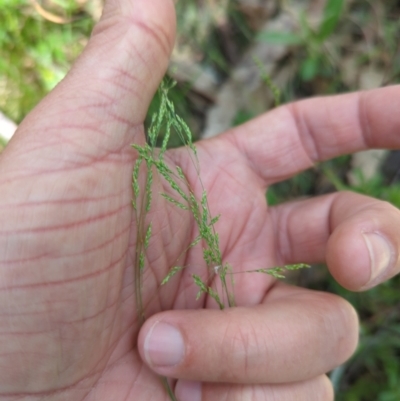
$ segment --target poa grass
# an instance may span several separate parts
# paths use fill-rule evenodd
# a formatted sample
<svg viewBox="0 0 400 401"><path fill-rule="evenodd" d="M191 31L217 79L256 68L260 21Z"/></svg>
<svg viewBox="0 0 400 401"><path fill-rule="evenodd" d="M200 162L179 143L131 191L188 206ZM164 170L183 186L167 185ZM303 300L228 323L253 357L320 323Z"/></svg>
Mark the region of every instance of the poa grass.
<svg viewBox="0 0 400 401"><path fill-rule="evenodd" d="M234 270L230 263L224 261L220 246L219 235L216 231L215 226L221 216L212 216L209 208L207 192L201 180L200 167L191 131L184 121L175 111L174 105L168 97L168 93L172 85L164 81L159 88L160 106L158 112L152 115L150 126L147 133L147 142L143 145L135 144L131 145L137 152L137 157L132 175L132 183L133 197L132 204L136 221L137 236L135 266L135 286L137 313L141 324L146 320L146 315L143 302L143 274L146 268L146 253L149 247L152 234L152 224L147 222L147 216L151 209L153 197L153 182L154 174L158 174L172 192L173 196L166 193L158 194L166 201L187 214L187 218L193 220L199 233L188 246L181 250L181 257L192 248L198 246L202 248L203 261L209 276L205 279L196 274L192 275L193 282L198 288L197 299L205 295L213 299L221 310L235 306L234 285ZM186 149L197 174L198 186L202 189L200 197L195 193L192 182L188 181L184 171L178 166L171 167L165 161L164 156L167 151L170 138L174 134L178 136L182 144ZM279 279L285 278L284 272L310 267L305 264L295 264L247 271L243 273L267 274ZM178 266L172 265L160 285L167 285L169 281L174 275L190 266ZM176 399L168 383L167 379L163 379L168 394L171 400ZM157 148L157 143L161 143L161 147ZM219 280L220 285L217 284L215 278Z"/></svg>

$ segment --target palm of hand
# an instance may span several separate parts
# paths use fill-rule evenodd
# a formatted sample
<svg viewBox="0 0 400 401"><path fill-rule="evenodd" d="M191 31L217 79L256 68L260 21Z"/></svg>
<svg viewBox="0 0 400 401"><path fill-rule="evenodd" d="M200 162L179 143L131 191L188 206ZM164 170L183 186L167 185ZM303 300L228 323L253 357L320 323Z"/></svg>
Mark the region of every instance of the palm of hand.
<svg viewBox="0 0 400 401"><path fill-rule="evenodd" d="M120 178L129 176L131 165L128 161L131 154L128 147L124 162L115 163L110 156L70 170L64 169L48 173L40 166L32 173L10 171L9 177L18 182L18 191L4 189L1 206L10 210L6 217L3 213L1 247L5 255L0 297L17 297L19 306L8 305L6 317L2 321L2 344L7 344L8 354L2 355L1 366L8 366L0 384L3 394L50 394L74 400L88 398L87 389L106 400L109 394L130 394L131 400L147 399L149 392L154 392L154 399L161 399L165 392L157 377L142 364L135 343L139 329L134 299L134 269L133 264L136 230L132 220L130 181ZM218 229L221 234L221 247L224 258L240 270L263 267L275 259L266 246L271 233L268 225L264 192L255 174L240 159L240 155L229 142L222 140L202 143L198 148L204 186L211 189L209 200L212 213L223 213ZM193 234L193 225L188 214L154 197L153 230L148 270L144 278L143 293L147 316L162 310L200 307L201 301L195 302L196 289L190 276L200 268L204 274L200 255L195 248L188 253L184 263L188 266L180 277L173 280L160 290L159 284ZM236 294L238 303L260 303L268 283L254 280L244 275L237 279ZM191 170L187 150L177 150L170 153L171 162ZM219 145L229 148L228 157L220 156ZM188 178L196 185L196 176L192 173ZM12 240L4 235L5 231L12 235ZM51 197L45 198L51 188ZM249 299L250 286L253 298ZM20 377L24 369L26 376Z"/></svg>

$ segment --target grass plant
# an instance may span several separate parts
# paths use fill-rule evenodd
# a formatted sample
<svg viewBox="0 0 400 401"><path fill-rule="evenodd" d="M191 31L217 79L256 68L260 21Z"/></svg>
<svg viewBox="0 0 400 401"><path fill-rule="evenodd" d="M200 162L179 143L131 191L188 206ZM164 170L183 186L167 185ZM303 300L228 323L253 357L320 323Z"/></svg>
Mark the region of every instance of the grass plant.
<svg viewBox="0 0 400 401"><path fill-rule="evenodd" d="M149 247L152 234L152 223L146 223L148 214L151 209L153 194L152 187L154 174L158 174L165 182L174 195L159 193L163 198L174 206L188 213L188 217L194 220L199 233L191 243L181 253L182 257L191 247L202 246L203 261L207 267L208 279L204 280L199 275L193 274L192 278L199 290L196 299L200 298L204 294L214 299L221 310L235 306L234 287L234 272L230 263L224 262L219 243L219 236L215 228L220 216L211 216L207 194L200 176L200 167L190 129L182 118L176 114L174 104L168 97L168 92L173 84L164 81L159 88L160 104L159 111L153 114L147 137L147 142L143 145L135 144L131 146L138 152L132 175L133 198L132 203L135 214L137 233L135 268L135 285L137 312L140 323L143 324L146 318L143 302L143 276L146 266L146 253ZM172 168L164 161L164 155L168 148L169 140L174 133L178 136L182 144L186 147L196 171L198 183L202 191L201 196L197 197L194 189L187 179L183 170L178 166ZM284 266L246 271L242 273L256 273L267 274L278 279L284 278L284 272L310 267L304 263ZM160 285L166 285L172 277L186 267L180 266L172 266ZM172 401L177 401L167 379L163 378L167 393ZM213 278L219 278L219 286ZM156 147L161 141L161 148ZM164 136L160 140L161 132Z"/></svg>

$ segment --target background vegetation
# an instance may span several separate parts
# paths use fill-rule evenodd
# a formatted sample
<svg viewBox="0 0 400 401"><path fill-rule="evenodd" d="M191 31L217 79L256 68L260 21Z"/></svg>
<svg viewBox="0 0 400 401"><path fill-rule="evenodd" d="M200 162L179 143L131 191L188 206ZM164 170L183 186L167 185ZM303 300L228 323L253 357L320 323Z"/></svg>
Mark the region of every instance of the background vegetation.
<svg viewBox="0 0 400 401"><path fill-rule="evenodd" d="M213 135L224 127L215 123L217 115L227 126L241 123L273 107L278 101L285 102L316 95L340 93L358 89L367 89L397 82L400 74L400 1L336 0L178 0L177 5L179 33L169 73L179 83L170 95L197 137ZM48 0L44 1L0 0L0 110L18 124L29 111L65 74L86 43L94 22L101 16L101 0ZM357 353L351 360L331 374L339 401L400 401L400 279L396 278L366 293L356 294L346 291L331 279L324 266L316 266L294 277L299 285L338 293L354 304L361 317L361 342ZM316 195L342 189L349 189L387 200L400 208L399 152L364 153L361 157L346 156L321 164L289 181L277 184L268 191L267 198L272 205L297 197ZM158 109L159 100L154 98L149 114ZM235 102L235 92L244 102ZM231 94L230 101L226 102L226 94ZM0 140L0 149L6 144Z"/></svg>

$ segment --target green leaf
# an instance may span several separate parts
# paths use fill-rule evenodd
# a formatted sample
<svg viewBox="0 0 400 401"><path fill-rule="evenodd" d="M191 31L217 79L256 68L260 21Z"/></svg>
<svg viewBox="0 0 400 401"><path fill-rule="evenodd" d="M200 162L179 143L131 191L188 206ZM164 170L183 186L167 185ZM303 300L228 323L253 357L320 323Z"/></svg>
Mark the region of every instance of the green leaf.
<svg viewBox="0 0 400 401"><path fill-rule="evenodd" d="M344 0L328 0L325 7L324 12L324 16L318 31L317 38L322 42L328 38L334 31L340 19L343 9L344 4Z"/></svg>
<svg viewBox="0 0 400 401"><path fill-rule="evenodd" d="M306 82L311 80L315 78L318 72L319 68L319 61L318 59L313 57L309 57L302 63L300 69L300 73L302 80Z"/></svg>
<svg viewBox="0 0 400 401"><path fill-rule="evenodd" d="M300 45L304 43L304 40L301 35L296 34L287 32L279 32L269 31L267 32L261 32L257 37L258 40L264 42L277 45Z"/></svg>
<svg viewBox="0 0 400 401"><path fill-rule="evenodd" d="M310 41L315 40L315 33L311 27L307 18L307 13L304 11L302 11L299 16L299 21L302 34L305 43L309 43Z"/></svg>

